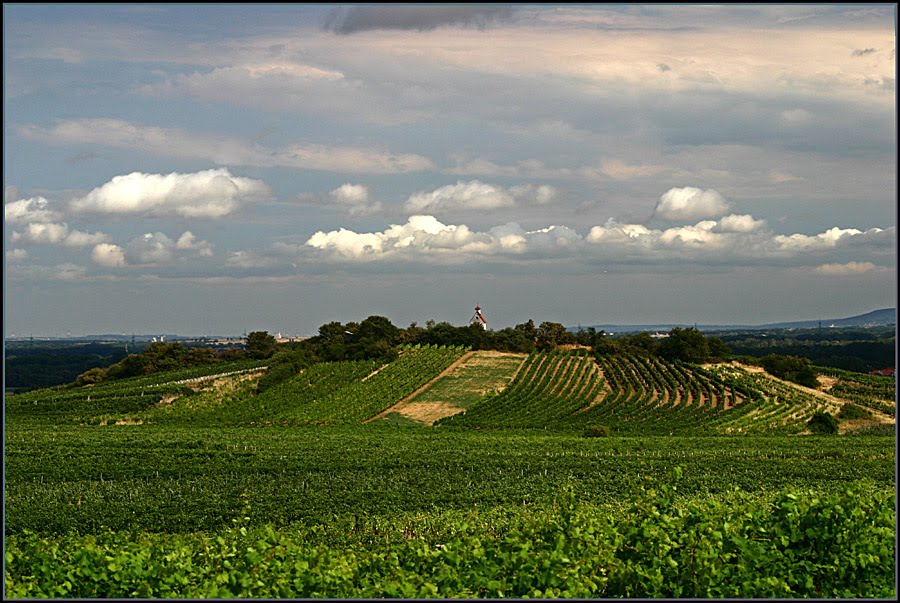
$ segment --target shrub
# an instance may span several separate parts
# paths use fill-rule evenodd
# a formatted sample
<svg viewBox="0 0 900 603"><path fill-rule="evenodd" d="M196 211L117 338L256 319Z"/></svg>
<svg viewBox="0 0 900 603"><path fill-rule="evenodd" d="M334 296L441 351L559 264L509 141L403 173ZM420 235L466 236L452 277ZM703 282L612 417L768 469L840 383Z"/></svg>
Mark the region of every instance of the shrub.
<svg viewBox="0 0 900 603"><path fill-rule="evenodd" d="M849 403L843 405L838 415L838 419L847 420L862 419L871 417L871 411L855 404Z"/></svg>
<svg viewBox="0 0 900 603"><path fill-rule="evenodd" d="M76 379L74 383L78 387L100 383L105 379L108 371L106 368L99 367L95 367L79 375Z"/></svg>
<svg viewBox="0 0 900 603"><path fill-rule="evenodd" d="M609 428L604 425L591 425L587 426L583 433L584 437L605 437L609 436Z"/></svg>
<svg viewBox="0 0 900 603"><path fill-rule="evenodd" d="M820 411L815 413L807 423L807 427L814 433L819 434L836 434L838 431L838 421L829 413Z"/></svg>

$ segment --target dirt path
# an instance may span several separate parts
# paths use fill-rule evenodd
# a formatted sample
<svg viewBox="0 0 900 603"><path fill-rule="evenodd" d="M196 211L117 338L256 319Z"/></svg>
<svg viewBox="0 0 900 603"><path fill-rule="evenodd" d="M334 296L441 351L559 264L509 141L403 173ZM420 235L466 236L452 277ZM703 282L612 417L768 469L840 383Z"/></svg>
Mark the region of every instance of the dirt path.
<svg viewBox="0 0 900 603"><path fill-rule="evenodd" d="M163 385L196 383L228 376L247 373L264 372L268 367L266 366L240 370L198 377L174 381L165 382L145 387L158 387Z"/></svg>
<svg viewBox="0 0 900 603"><path fill-rule="evenodd" d="M433 385L438 380L451 373L471 357L476 352L470 351L465 353L442 372L422 386L387 409L363 421L364 425L373 421L382 418L392 412L396 412L400 406L405 404Z"/></svg>
<svg viewBox="0 0 900 603"><path fill-rule="evenodd" d="M388 366L389 366L389 364L385 364L380 367L376 369L361 380L361 382L364 382L375 375Z"/></svg>

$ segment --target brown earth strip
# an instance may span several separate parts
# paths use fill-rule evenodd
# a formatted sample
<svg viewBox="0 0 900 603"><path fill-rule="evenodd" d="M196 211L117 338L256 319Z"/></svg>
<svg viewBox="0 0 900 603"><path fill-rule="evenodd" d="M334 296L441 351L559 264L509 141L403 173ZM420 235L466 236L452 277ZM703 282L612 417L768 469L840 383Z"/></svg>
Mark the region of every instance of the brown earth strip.
<svg viewBox="0 0 900 603"><path fill-rule="evenodd" d="M456 406L449 402L443 401L441 402L431 401L429 402L410 402L405 405L398 411L402 416L430 425L440 419L457 414L466 410Z"/></svg>
<svg viewBox="0 0 900 603"><path fill-rule="evenodd" d="M588 405L576 411L572 414L578 414L584 412L593 407L599 404L611 393L611 389L608 383L605 379L602 369L594 362L592 364L593 370L599 372L603 382L598 393Z"/></svg>

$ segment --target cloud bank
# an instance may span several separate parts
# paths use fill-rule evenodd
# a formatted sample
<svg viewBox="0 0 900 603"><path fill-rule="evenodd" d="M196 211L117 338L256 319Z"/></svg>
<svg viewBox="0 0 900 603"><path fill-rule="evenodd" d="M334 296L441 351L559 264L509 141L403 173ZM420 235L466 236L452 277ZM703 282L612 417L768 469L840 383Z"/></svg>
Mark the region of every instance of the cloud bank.
<svg viewBox="0 0 900 603"><path fill-rule="evenodd" d="M385 261L459 263L486 258L516 261L552 258L590 262L603 261L613 265L639 260L649 264L688 261L711 265L753 263L767 260L775 263L818 264L830 253L847 252L890 253L895 236L894 228L863 230L834 228L817 235L775 235L764 222L747 215L732 214L717 220L709 220L663 229L653 229L641 224L619 223L611 219L601 226L594 226L584 237L566 226L555 226L527 231L514 221L479 233L464 224L444 224L432 215L413 215L403 224L395 224L383 231L358 233L344 228L327 232L319 230L301 246L278 244L277 253L301 255L312 250L318 257L332 261L350 263ZM842 264L846 272L851 264Z"/></svg>
<svg viewBox="0 0 900 603"><path fill-rule="evenodd" d="M283 167L308 170L353 173L384 174L407 173L433 169L434 165L428 158L414 154L395 153L379 148L297 143L277 148L269 148L254 142L226 136L200 134L174 128L149 127L117 119L82 119L62 121L52 128L43 128L33 125L21 126L18 131L26 138L56 145L81 144L94 144L129 150L138 150L159 156L208 161L221 165L236 165L268 168ZM215 80L215 73L203 77L212 90L220 90L223 84ZM228 97L241 97L245 92L237 89ZM284 98L276 90L271 97ZM254 91L259 92L259 82L254 82Z"/></svg>

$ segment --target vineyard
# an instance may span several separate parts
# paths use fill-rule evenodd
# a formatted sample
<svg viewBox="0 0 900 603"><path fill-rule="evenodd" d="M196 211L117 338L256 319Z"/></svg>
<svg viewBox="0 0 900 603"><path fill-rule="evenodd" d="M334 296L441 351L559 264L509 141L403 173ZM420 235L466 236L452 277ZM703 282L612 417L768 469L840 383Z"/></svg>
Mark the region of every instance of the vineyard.
<svg viewBox="0 0 900 603"><path fill-rule="evenodd" d="M195 387L221 376L248 373L260 374L265 368L265 361L255 360L245 360L236 362L222 363L145 376L129 378L80 388L60 387L37 390L8 397L5 406L7 420L47 423L104 424L117 421L179 397L192 395Z"/></svg>
<svg viewBox="0 0 900 603"><path fill-rule="evenodd" d="M133 378L84 388L40 390L12 397L7 405L7 417L17 420L87 424L155 423L229 425L319 425L359 423L383 411L431 380L463 354L466 349L459 347L413 346L402 350L398 360L381 368L370 361L360 361L317 364L289 380L257 396L253 376L258 378L265 368L264 361L245 361Z"/></svg>
<svg viewBox="0 0 900 603"><path fill-rule="evenodd" d="M593 357L581 349L519 354L472 352L460 347L405 347L391 363L365 360L315 364L258 394L256 386L266 361L243 361L78 388L60 387L6 397L6 597L512 597L892 597L895 593L895 440L893 428L893 380L835 370L824 376L827 391L806 390L736 364L699 366L628 354ZM848 437L805 437L808 417L822 409L839 417Z"/></svg>
<svg viewBox="0 0 900 603"><path fill-rule="evenodd" d="M836 412L836 406L844 402L825 399L761 374L751 373L737 366L725 365L707 368L632 354L605 355L595 360L582 350L535 353L529 356L515 380L499 395L488 397L465 413L441 420L439 425L480 429L489 428L579 429L601 425L614 434L665 435L766 434L797 434L806 431L806 422L818 411ZM865 405L883 411L887 405L879 406L870 400Z"/></svg>
<svg viewBox="0 0 900 603"><path fill-rule="evenodd" d="M827 391L831 394L871 409L893 415L896 409L896 379L890 376L861 374L829 367L817 367L818 373L836 379Z"/></svg>

